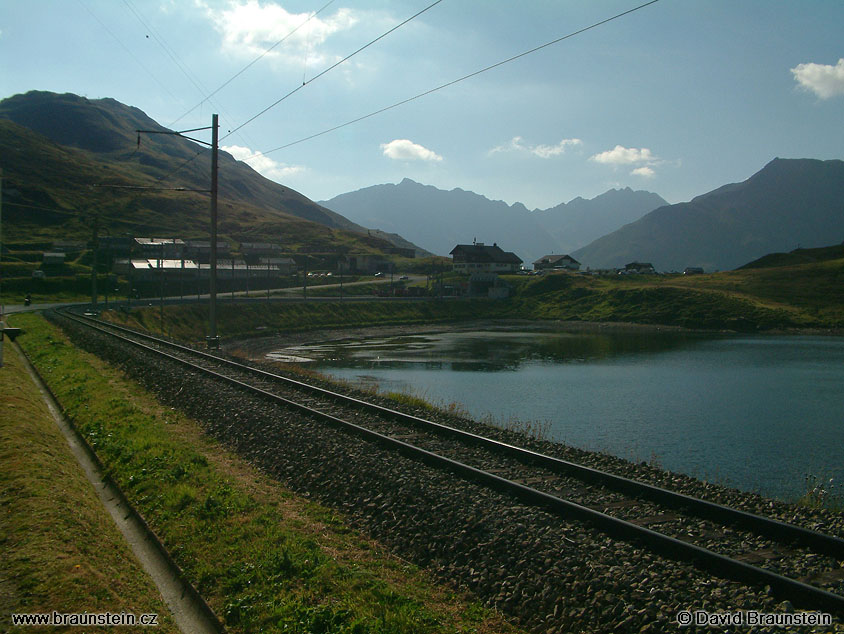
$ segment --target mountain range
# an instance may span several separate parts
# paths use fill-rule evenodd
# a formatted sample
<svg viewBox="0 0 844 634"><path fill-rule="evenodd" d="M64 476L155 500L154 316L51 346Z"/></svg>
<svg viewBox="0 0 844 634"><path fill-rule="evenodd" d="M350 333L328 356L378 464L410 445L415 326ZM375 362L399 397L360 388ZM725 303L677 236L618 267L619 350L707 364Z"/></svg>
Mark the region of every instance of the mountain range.
<svg viewBox="0 0 844 634"><path fill-rule="evenodd" d="M289 188L269 180L225 152L220 152L220 236L237 241L279 241L289 253L385 253L397 246L445 255L458 243L495 242L520 256L527 264L549 253L570 253L588 268L615 268L635 260L651 262L658 270L681 270L690 265L712 270L732 269L773 252L838 244L844 237L844 160L775 159L744 182L729 184L684 203L670 205L654 193L629 189L611 190L590 200L580 198L543 210L491 200L467 190L444 191L406 179L395 185L378 185L342 195L320 204ZM208 152L192 141L174 135L138 109L110 99L90 100L76 95L34 91L0 100L0 151L3 173L4 241L89 240L95 216L105 235L208 237L210 161Z"/></svg>
<svg viewBox="0 0 844 634"><path fill-rule="evenodd" d="M208 237L210 152L192 141L176 136L140 110L111 99L90 100L76 95L33 91L0 101L0 155L4 158L6 237L19 240L55 237L57 230L64 239L90 238L91 214L98 214L100 226L111 234ZM288 249L315 252L335 250L338 245L357 251L383 251L395 246L413 247L398 236L387 236L356 224L287 187L266 179L247 165L221 150L219 154L219 226L221 235L240 240L280 241Z"/></svg>
<svg viewBox="0 0 844 634"><path fill-rule="evenodd" d="M574 252L574 257L594 268L619 267L634 260L651 262L658 271L681 270L688 266L699 266L708 271L733 269L770 253L838 244L844 239L844 160L785 159L776 158L744 182L727 185L683 203L664 206Z"/></svg>
<svg viewBox="0 0 844 634"><path fill-rule="evenodd" d="M339 213L357 223L412 237L413 242L438 255L448 254L456 244L477 241L491 243L498 242L506 250L515 252L528 265L546 254L571 252L665 204L665 200L653 193L628 189L611 190L590 200L578 198L545 210L529 210L521 203L509 205L460 188L446 191L405 178L400 183L379 185L340 195L320 204Z"/></svg>
<svg viewBox="0 0 844 634"><path fill-rule="evenodd" d="M620 268L633 261L650 262L659 271L681 270L691 266L711 271L733 269L767 254L801 247L822 247L844 240L844 162L840 160L790 159L776 158L744 182L729 184L686 202L670 205L655 193L628 189L611 190L590 200L579 198L549 209L530 211L520 203L510 205L459 189L444 191L406 179L396 185L378 185L338 196L321 204L359 223L394 231L437 254L446 254L457 244L476 240L497 244L521 257L527 266L546 253L570 254L587 267L594 269Z"/></svg>

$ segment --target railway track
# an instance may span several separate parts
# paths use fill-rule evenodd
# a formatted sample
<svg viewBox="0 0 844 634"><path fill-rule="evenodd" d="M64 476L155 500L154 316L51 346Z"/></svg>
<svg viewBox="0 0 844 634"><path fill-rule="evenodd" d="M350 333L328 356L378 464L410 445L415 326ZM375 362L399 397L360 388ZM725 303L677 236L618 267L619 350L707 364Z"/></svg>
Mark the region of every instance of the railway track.
<svg viewBox="0 0 844 634"><path fill-rule="evenodd" d="M568 519L584 521L611 536L640 544L663 556L690 563L717 576L758 587L769 587L773 594L800 606L844 616L844 539L671 491L498 441L275 374L260 369L105 322L63 312L67 318L150 353L154 353L286 407L291 408L411 458L508 495Z"/></svg>

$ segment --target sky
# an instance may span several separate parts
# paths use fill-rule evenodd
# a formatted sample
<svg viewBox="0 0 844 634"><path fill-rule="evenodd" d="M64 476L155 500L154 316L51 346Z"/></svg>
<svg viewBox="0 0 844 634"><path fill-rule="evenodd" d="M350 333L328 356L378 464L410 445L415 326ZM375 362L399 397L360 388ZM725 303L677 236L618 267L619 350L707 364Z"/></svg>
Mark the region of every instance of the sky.
<svg viewBox="0 0 844 634"><path fill-rule="evenodd" d="M75 93L92 99L109 97L139 108L164 126L180 130L210 125L212 112L220 114L221 146L265 175L316 200L406 178L445 189L462 188L499 200L544 209L577 197L592 198L611 188L628 187L656 192L672 203L685 201L725 184L747 179L774 158L844 159L844 3L839 0L663 0L638 8L645 0L237 0L5 0L0 3L0 99L32 90ZM547 47L435 91L429 91L556 40ZM409 99L406 103L324 134L318 134Z"/></svg>

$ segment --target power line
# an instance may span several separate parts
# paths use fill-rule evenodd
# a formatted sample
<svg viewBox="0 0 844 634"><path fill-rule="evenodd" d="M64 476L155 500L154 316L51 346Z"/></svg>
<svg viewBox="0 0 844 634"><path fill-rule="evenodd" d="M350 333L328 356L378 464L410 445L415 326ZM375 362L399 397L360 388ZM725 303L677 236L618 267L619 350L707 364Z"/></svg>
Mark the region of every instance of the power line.
<svg viewBox="0 0 844 634"><path fill-rule="evenodd" d="M571 38L654 4L660 0L650 0L650 1L628 10L615 15L526 51L473 72L451 81L370 113L319 132L263 152L259 152L243 159L245 161L272 153L314 139L396 108L474 77Z"/></svg>
<svg viewBox="0 0 844 634"><path fill-rule="evenodd" d="M310 80L301 85L278 100L234 129L230 131L219 140L222 141L236 133L242 128L259 117L266 112L320 77L327 73L352 57L388 35L438 4L443 0L436 0L436 1L399 24L393 27L381 35L321 72ZM157 182L161 182L177 173L208 150L204 149L198 152L193 156L186 160L176 168L164 176L159 178ZM263 153L258 153L253 156L261 156ZM322 11L328 4L319 10Z"/></svg>
<svg viewBox="0 0 844 634"><path fill-rule="evenodd" d="M216 89L205 98L169 125L171 127L209 100L215 95L247 70L294 34L337 0L330 0L315 12L312 12L310 16L304 21L287 34L264 51Z"/></svg>
<svg viewBox="0 0 844 634"><path fill-rule="evenodd" d="M83 7L123 49L167 94L174 100L178 99L161 81L155 74L146 67L143 63L123 42L82 0L77 0Z"/></svg>
<svg viewBox="0 0 844 634"><path fill-rule="evenodd" d="M124 4L158 44L176 66L194 86L197 90L204 98L200 105L206 101L211 101L211 95L207 96L207 91L201 83L181 61L175 51L155 29L150 23L148 23L134 6L131 0L122 0ZM212 101L211 103L230 120L234 120L220 106ZM248 146L252 144L241 137Z"/></svg>
<svg viewBox="0 0 844 634"><path fill-rule="evenodd" d="M177 67L202 95L205 95L206 91L187 69L183 65L176 54L158 34L156 30L151 25L147 23L133 5L130 0L123 0L123 3L152 36L153 38L170 58Z"/></svg>
<svg viewBox="0 0 844 634"><path fill-rule="evenodd" d="M250 123L303 88L326 74L343 63L390 34L408 23L444 0L436 0L436 1L374 39L324 70L309 80L304 82L299 86L282 97L250 118L223 137L221 141Z"/></svg>

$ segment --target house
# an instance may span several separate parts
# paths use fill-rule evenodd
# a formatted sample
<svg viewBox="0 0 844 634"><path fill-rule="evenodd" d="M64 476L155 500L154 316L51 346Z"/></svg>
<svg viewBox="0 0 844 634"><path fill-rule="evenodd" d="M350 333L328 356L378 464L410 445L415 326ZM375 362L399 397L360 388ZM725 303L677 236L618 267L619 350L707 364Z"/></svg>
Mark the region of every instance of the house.
<svg viewBox="0 0 844 634"><path fill-rule="evenodd" d="M684 269L684 275L697 275L705 273L703 267L695 267L691 266Z"/></svg>
<svg viewBox="0 0 844 634"><path fill-rule="evenodd" d="M512 252L505 252L495 243L491 246L476 242L470 245L457 245L450 253L453 259L453 271L463 273L478 273L482 272L497 273L515 272L519 270L523 261Z"/></svg>
<svg viewBox="0 0 844 634"><path fill-rule="evenodd" d="M625 265L624 270L619 272L626 274L655 274L655 269L651 263L634 261Z"/></svg>
<svg viewBox="0 0 844 634"><path fill-rule="evenodd" d="M569 255L545 255L533 263L534 270L563 269L576 271L580 269L581 264Z"/></svg>

